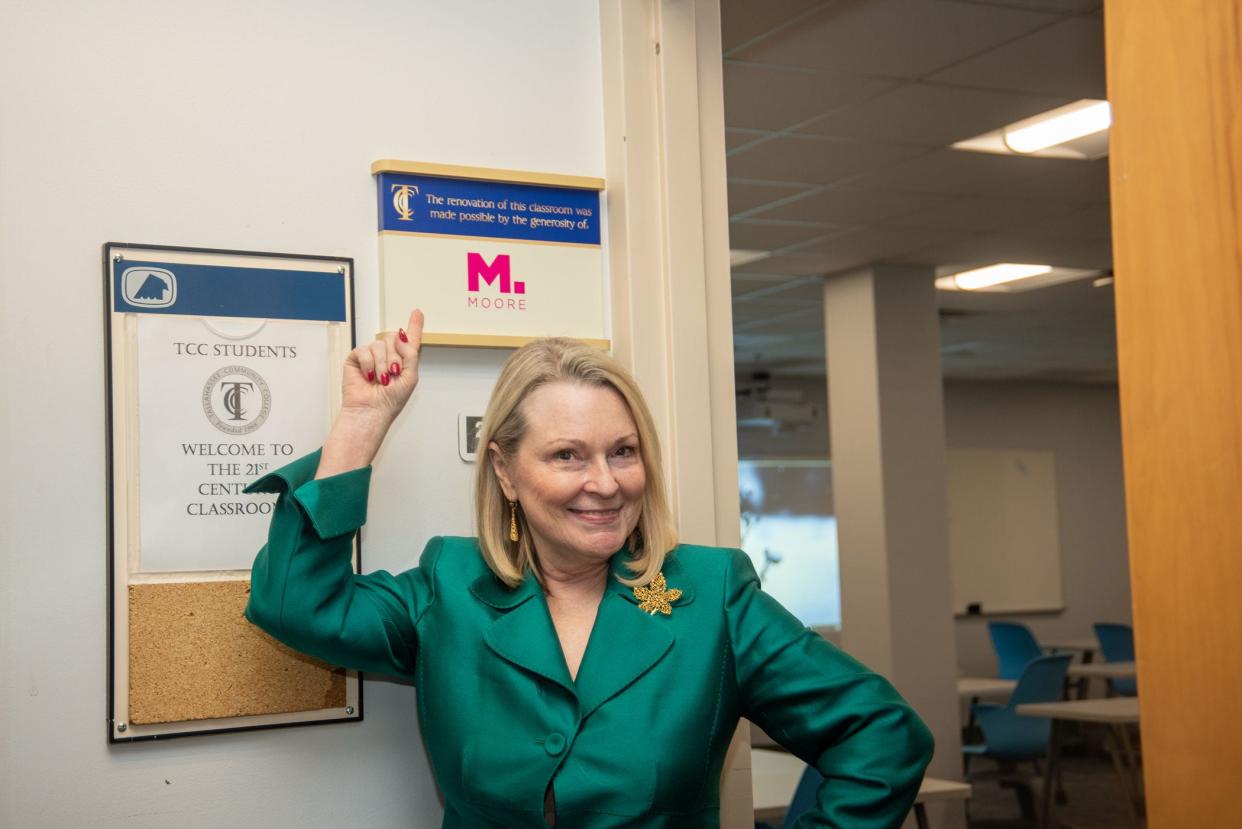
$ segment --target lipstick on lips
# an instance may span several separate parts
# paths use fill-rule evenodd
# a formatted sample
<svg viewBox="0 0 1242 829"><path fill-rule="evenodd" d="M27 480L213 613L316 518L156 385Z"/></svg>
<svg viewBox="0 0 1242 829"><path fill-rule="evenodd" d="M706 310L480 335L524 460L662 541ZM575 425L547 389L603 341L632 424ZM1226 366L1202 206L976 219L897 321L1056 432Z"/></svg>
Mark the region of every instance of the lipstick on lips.
<svg viewBox="0 0 1242 829"><path fill-rule="evenodd" d="M615 520L620 514L620 507L615 508L585 510L573 508L569 508L569 511L579 518L589 523L600 524L608 524Z"/></svg>

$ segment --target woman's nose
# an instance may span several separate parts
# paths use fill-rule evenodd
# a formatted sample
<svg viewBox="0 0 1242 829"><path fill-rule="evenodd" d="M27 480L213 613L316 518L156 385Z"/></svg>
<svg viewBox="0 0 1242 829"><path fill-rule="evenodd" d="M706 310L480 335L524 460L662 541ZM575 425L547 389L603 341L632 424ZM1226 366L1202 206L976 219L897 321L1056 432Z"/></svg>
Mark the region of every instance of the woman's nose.
<svg viewBox="0 0 1242 829"><path fill-rule="evenodd" d="M616 479L611 468L606 459L600 458L593 462L588 468L585 486L586 490L604 497L610 497L616 493L619 488L619 484Z"/></svg>

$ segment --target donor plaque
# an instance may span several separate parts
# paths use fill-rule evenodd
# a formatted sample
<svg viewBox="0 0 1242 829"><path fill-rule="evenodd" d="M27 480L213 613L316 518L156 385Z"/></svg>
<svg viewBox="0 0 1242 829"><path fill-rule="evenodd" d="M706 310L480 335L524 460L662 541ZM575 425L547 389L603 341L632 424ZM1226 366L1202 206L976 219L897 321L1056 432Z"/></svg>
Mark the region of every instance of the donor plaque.
<svg viewBox="0 0 1242 829"><path fill-rule="evenodd" d="M536 336L567 336L606 345L604 281L601 242L601 179L564 175L386 160L371 165L377 187L380 248L382 326L391 331L404 323L412 307L423 307L429 325L422 342L434 345L517 346Z"/></svg>

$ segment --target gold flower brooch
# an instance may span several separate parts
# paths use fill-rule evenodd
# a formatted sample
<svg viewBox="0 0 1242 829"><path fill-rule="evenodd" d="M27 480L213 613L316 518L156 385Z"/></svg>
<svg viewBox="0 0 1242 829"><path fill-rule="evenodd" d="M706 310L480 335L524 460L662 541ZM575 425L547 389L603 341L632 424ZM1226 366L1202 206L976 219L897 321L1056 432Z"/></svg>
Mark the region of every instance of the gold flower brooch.
<svg viewBox="0 0 1242 829"><path fill-rule="evenodd" d="M659 572L648 586L634 587L635 598L639 600L639 609L653 615L658 611L666 616L671 615L671 603L680 598L683 592L679 589L668 589L663 573Z"/></svg>

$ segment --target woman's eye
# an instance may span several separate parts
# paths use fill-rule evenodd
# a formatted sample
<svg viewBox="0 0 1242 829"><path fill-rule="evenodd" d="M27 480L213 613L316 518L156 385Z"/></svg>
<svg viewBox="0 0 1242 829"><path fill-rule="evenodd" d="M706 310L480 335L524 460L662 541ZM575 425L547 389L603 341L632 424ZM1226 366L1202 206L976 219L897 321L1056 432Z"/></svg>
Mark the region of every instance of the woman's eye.
<svg viewBox="0 0 1242 829"><path fill-rule="evenodd" d="M635 449L631 446L623 446L616 449L616 454L621 457L632 457L635 453Z"/></svg>
<svg viewBox="0 0 1242 829"><path fill-rule="evenodd" d="M573 459L573 452L570 450L564 449L556 452L555 457L557 460L568 461Z"/></svg>

